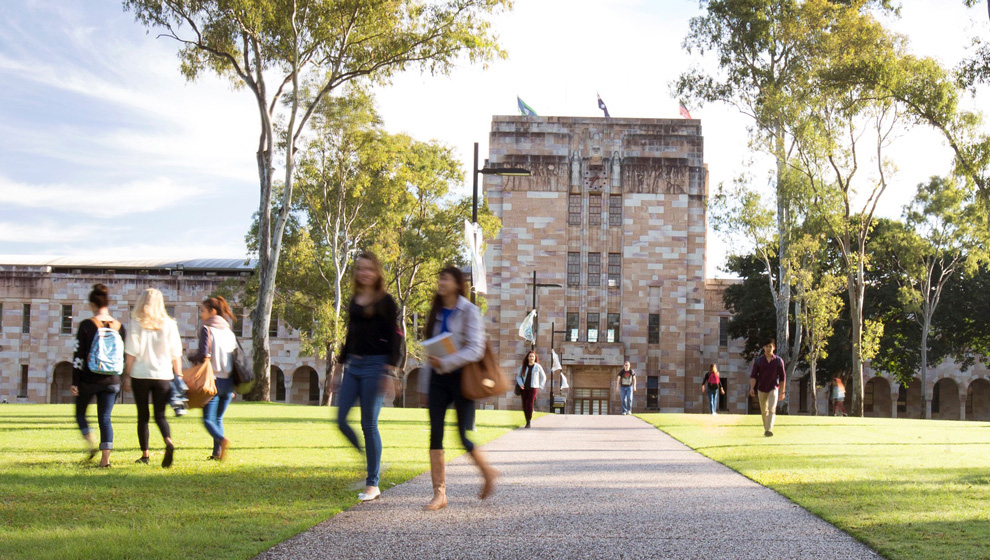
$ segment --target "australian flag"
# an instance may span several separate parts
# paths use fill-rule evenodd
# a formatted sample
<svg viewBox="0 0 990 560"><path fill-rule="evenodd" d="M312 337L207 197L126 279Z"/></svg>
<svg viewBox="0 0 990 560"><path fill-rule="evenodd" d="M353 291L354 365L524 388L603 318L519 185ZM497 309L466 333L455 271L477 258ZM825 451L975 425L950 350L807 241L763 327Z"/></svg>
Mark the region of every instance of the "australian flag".
<svg viewBox="0 0 990 560"><path fill-rule="evenodd" d="M596 94L597 96L598 107L604 112L604 117L606 118L610 118L610 115L608 110L604 102L601 98L600 95Z"/></svg>

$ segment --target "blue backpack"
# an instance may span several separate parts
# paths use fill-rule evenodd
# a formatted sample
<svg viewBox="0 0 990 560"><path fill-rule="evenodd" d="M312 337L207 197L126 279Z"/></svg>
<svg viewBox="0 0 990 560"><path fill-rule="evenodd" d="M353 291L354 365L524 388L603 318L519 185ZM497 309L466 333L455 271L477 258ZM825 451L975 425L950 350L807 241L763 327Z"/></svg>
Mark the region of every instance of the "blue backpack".
<svg viewBox="0 0 990 560"><path fill-rule="evenodd" d="M124 368L124 344L119 332L121 325L118 321L112 321L102 324L94 318L93 321L98 325L98 330L92 341L87 362L88 368L92 373L107 375L121 375Z"/></svg>

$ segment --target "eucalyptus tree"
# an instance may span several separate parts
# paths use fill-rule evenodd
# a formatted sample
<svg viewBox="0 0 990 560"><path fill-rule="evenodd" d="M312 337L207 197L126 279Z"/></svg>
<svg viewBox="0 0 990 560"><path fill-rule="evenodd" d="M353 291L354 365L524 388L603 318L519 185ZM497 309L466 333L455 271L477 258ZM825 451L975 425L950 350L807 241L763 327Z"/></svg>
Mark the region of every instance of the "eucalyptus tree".
<svg viewBox="0 0 990 560"><path fill-rule="evenodd" d="M296 152L320 103L351 81L361 79L384 83L401 70L417 68L436 73L447 73L457 61L484 62L504 54L497 45L487 16L510 5L509 0L124 0L123 5L142 24L179 44L180 70L189 81L208 71L224 77L251 93L259 120L259 132L256 156L260 187L257 235L259 289L256 308L251 312L254 369L259 380L252 398L267 400L270 356L268 332L284 233L292 206ZM278 162L285 177L278 188L273 179Z"/></svg>

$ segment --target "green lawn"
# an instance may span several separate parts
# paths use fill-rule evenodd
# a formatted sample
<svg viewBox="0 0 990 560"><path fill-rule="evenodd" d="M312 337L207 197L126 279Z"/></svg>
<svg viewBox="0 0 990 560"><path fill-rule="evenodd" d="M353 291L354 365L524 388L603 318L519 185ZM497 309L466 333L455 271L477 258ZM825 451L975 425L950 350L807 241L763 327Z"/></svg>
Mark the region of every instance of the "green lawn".
<svg viewBox="0 0 990 560"><path fill-rule="evenodd" d="M110 470L81 464L83 445L70 405L0 405L0 557L7 559L113 559L117 558L202 559L249 558L355 504L364 479L364 459L347 444L332 421L336 410L320 407L234 403L225 417L225 427L232 442L229 459L223 463L205 460L212 450L212 441L201 424L200 410L178 419L168 414L177 448L174 467L168 470L160 468L163 446L155 424L151 423L152 465L134 464L138 451L135 406L119 404L114 408L115 449ZM423 409L383 409L379 422L384 444L383 462L387 465L379 486L384 490L429 469L427 412ZM521 414L510 411L478 411L476 443L485 443L518 426ZM447 427L448 458L462 453L454 427ZM90 410L91 426L96 427L94 402ZM357 410L351 416L360 437Z"/></svg>
<svg viewBox="0 0 990 560"><path fill-rule="evenodd" d="M657 414L640 416L687 445L783 495L863 541L891 560L936 558L948 560L990 559L990 423L791 416L778 416L773 438L764 438L759 415L675 415Z"/></svg>

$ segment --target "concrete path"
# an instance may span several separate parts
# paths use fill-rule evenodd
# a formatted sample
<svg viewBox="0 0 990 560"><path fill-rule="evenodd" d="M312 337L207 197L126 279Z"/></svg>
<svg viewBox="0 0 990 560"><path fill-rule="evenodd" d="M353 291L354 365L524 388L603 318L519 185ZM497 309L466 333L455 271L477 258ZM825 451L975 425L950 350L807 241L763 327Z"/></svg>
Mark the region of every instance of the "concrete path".
<svg viewBox="0 0 990 560"><path fill-rule="evenodd" d="M774 492L697 453L633 416L558 416L539 417L530 429L517 429L483 447L492 463L503 472L495 495L483 503L476 498L481 479L466 455L448 464L448 508L435 513L421 510L432 494L429 473L386 491L378 501L356 506L260 555L259 559L464 559L468 558L651 559L857 559L880 559L878 555L846 534Z"/></svg>

